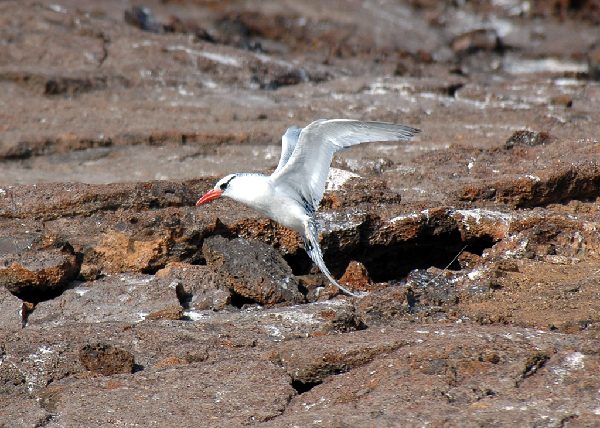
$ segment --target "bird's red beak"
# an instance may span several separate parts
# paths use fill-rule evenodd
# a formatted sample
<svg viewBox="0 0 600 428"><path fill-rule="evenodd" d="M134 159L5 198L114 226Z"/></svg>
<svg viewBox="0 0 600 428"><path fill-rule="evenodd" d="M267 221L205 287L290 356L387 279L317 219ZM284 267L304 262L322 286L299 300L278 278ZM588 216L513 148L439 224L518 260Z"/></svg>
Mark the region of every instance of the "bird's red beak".
<svg viewBox="0 0 600 428"><path fill-rule="evenodd" d="M211 190L205 194L196 202L196 206L199 206L206 203L218 198L222 195L223 191L215 189L214 189L212 190Z"/></svg>

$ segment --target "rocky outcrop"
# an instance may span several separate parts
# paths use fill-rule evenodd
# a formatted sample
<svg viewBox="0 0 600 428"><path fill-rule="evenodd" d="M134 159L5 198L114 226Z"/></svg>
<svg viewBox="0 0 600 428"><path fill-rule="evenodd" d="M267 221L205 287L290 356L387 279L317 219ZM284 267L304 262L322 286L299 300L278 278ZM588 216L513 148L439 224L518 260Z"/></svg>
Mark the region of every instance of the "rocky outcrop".
<svg viewBox="0 0 600 428"><path fill-rule="evenodd" d="M598 84L597 2L355 2L337 3L309 0L300 6L270 0L238 2L164 1L132 6L114 2L25 0L0 2L0 426L341 426L596 426L598 417L600 204ZM291 125L303 126L321 117L343 117L405 123L423 130L414 141L365 144L337 154L317 218L325 262L339 282L367 295L359 299L340 294L308 259L299 235L226 198L195 208L197 198L215 185L216 177L237 171L271 172L277 163L281 134Z"/></svg>

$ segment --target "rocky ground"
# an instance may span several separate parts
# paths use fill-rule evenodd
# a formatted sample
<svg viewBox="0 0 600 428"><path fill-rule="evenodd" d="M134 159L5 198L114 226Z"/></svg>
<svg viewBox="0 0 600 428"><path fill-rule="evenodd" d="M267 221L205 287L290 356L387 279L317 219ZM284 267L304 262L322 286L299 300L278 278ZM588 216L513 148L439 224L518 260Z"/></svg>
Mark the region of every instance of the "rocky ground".
<svg viewBox="0 0 600 428"><path fill-rule="evenodd" d="M162 0L145 2L145 9L117 0L4 1L0 2L0 427L202 426L213 427L252 425L270 427L524 426L555 427L600 426L600 82L600 2L589 1L265 1ZM194 201L222 175L236 171L270 171L278 162L280 135L292 124L303 125L325 116L398 122L423 129L410 143L372 143L339 154L319 215L326 262L340 281L369 294L360 300L338 294L308 259L296 234L227 199L197 208Z"/></svg>

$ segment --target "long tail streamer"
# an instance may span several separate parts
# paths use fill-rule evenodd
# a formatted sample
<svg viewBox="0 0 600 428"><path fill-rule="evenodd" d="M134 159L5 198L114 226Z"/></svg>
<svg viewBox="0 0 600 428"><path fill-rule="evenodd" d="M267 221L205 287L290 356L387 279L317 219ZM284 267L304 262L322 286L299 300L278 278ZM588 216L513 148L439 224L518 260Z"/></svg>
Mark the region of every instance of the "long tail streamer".
<svg viewBox="0 0 600 428"><path fill-rule="evenodd" d="M325 264L320 246L318 240L318 229L315 221L314 220L308 223L308 229L306 232L304 237L305 249L308 255L319 268L324 275L328 278L330 282L343 292L354 297L363 297L363 295L351 291L337 282L333 277Z"/></svg>

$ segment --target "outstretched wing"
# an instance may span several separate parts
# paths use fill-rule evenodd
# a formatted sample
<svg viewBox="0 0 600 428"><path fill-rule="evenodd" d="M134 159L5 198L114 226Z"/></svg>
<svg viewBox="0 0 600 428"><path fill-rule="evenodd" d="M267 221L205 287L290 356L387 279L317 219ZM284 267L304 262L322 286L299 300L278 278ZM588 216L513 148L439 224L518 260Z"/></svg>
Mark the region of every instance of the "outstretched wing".
<svg viewBox="0 0 600 428"><path fill-rule="evenodd" d="M282 169L288 161L291 156L298 141L302 128L295 126L293 126L288 128L282 137L282 149L280 159L276 169L274 173Z"/></svg>
<svg viewBox="0 0 600 428"><path fill-rule="evenodd" d="M316 211L322 198L333 154L342 149L366 142L385 141L406 141L420 131L407 126L381 122L367 122L345 119L338 119L328 120L322 119L313 122L301 130L295 148L288 161L282 168L278 167L271 177L273 183L277 186L287 187L298 193L300 198L312 204Z"/></svg>

